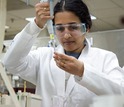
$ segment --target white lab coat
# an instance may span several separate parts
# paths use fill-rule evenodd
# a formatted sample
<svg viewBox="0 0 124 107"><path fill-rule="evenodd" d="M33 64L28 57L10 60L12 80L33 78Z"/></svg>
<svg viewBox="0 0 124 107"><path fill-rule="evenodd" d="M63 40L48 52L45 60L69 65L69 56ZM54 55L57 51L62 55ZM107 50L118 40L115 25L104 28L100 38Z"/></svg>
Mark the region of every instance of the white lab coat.
<svg viewBox="0 0 124 107"><path fill-rule="evenodd" d="M86 47L82 50L81 54L78 59L79 60L83 62L84 62L84 74L82 78L78 78L77 76L71 75L68 81L66 91L65 88L65 73L62 69L58 68L53 58L53 54L54 52L53 48L49 47L42 47L29 53L30 50L35 40L42 30L36 26L35 22L30 22L15 38L12 43L2 62L7 70L12 73L18 75L24 79L31 82L36 85L36 94L42 95L41 96L43 100L42 103L42 107L51 107L51 98L55 95L64 96L67 98L71 97L72 102L77 103L80 105L77 107L88 107L91 102L92 98L97 95L112 94L120 94L120 84L121 80L123 77L123 72L121 68L119 66L117 58L115 54L111 52L104 50L96 48L91 47L87 39ZM60 53L64 53L63 49L60 45L56 50Z"/></svg>

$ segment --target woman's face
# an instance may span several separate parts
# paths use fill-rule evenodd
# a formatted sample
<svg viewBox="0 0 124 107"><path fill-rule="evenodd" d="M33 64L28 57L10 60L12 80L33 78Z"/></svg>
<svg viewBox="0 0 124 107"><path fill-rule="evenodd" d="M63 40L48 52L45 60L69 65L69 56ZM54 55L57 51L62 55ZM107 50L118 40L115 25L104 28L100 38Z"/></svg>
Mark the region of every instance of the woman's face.
<svg viewBox="0 0 124 107"><path fill-rule="evenodd" d="M56 13L54 18L55 20L55 32L58 39L60 43L66 51L77 52L81 52L84 46L84 44L83 43L85 38L84 37L83 33L81 29L82 27L80 19L74 14L72 12L64 11L65 12L60 12Z"/></svg>

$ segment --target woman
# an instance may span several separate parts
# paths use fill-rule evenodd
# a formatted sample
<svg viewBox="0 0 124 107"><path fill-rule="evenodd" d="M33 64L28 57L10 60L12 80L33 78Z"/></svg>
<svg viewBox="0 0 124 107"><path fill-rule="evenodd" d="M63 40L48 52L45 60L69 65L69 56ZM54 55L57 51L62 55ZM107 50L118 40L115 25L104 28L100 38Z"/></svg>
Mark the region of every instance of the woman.
<svg viewBox="0 0 124 107"><path fill-rule="evenodd" d="M115 54L111 52L104 50L96 48L91 47L88 41L85 36L89 31L92 24L90 16L89 11L85 3L80 0L62 0L56 4L54 8L54 17L50 17L49 7L49 3L45 2L36 4L35 8L36 12L36 17L34 21L29 23L15 38L4 58L3 63L5 67L8 71L12 73L20 76L24 79L30 81L36 85L36 94L41 95L42 99L42 107L52 107L52 100L51 100L54 96L58 96L64 99L64 104L69 102L70 106L77 104L76 106L81 107L88 107L91 103L92 98L97 95L114 94L120 94L120 87L121 89L120 83L123 76L122 70L119 66L117 58ZM55 52L53 48L47 47L41 47L34 51L30 51L33 44L36 39L40 34L45 27L46 21L53 18L54 29L56 36L60 43Z"/></svg>

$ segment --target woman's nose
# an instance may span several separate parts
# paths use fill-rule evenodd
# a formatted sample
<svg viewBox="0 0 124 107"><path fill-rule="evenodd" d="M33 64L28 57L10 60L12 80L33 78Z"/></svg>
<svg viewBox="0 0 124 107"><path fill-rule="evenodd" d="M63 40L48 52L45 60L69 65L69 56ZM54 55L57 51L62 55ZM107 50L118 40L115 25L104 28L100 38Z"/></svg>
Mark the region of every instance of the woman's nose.
<svg viewBox="0 0 124 107"><path fill-rule="evenodd" d="M71 34L69 33L65 33L64 36L65 39L67 39L71 37Z"/></svg>

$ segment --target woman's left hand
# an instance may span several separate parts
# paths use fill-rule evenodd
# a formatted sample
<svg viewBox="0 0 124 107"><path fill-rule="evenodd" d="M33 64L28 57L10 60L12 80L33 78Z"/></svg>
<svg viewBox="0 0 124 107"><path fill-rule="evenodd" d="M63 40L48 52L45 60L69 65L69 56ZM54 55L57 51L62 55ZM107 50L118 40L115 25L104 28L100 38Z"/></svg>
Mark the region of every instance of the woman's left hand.
<svg viewBox="0 0 124 107"><path fill-rule="evenodd" d="M54 53L54 59L58 67L69 73L80 76L80 78L83 74L84 70L84 66L83 62L82 62L78 60L74 57L63 54L62 54L55 52Z"/></svg>

